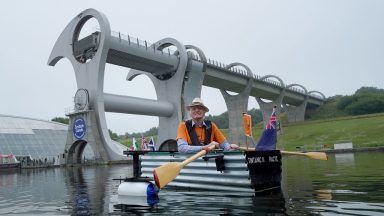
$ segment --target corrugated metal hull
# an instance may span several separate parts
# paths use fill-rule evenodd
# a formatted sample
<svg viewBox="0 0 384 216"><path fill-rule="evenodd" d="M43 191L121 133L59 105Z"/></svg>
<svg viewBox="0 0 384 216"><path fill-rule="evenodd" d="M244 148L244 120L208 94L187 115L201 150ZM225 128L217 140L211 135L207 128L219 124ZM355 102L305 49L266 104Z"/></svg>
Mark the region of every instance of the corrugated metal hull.
<svg viewBox="0 0 384 216"><path fill-rule="evenodd" d="M215 158L211 158L207 161L202 158L200 158L192 162L182 169L178 177L167 185L171 187L180 187L192 189L229 191L240 192L254 192L254 190L251 186L251 181L249 175L249 173L245 159L244 153L240 152L224 152L225 167L225 171L217 171L216 167ZM153 178L153 169L166 163L171 162L181 162L188 158L191 155L186 155L175 153L155 152L151 152L142 156L141 157L141 165L142 177ZM213 156L216 154L210 154L207 156Z"/></svg>

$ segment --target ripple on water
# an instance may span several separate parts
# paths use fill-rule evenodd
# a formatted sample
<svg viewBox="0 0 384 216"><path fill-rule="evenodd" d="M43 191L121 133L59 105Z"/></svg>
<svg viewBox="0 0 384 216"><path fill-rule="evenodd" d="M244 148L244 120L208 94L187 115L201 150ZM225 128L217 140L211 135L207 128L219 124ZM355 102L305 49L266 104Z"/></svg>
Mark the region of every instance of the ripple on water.
<svg viewBox="0 0 384 216"><path fill-rule="evenodd" d="M336 214L347 215L364 215L368 216L377 215L384 215L384 204L378 203L355 202L349 202L335 201L329 200L331 201L324 201L318 202L316 201L312 202L316 204L316 206L308 206L307 208L313 209L314 210L322 215L332 215Z"/></svg>

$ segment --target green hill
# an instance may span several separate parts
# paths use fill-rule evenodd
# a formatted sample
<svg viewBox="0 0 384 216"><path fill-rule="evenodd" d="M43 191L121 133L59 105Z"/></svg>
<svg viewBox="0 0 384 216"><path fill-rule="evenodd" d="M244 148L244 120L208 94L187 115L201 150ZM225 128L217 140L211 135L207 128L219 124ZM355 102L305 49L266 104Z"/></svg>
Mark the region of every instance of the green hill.
<svg viewBox="0 0 384 216"><path fill-rule="evenodd" d="M312 107L308 106L305 115L305 121L297 123L288 123L287 113L281 113L279 119L282 126L282 131L278 138L278 148L288 150L319 150L333 148L333 144L337 143L352 142L354 148L373 147L384 146L384 89L379 89L375 87L360 87L353 95L347 96L338 95L327 98L325 104L319 107L315 106ZM260 109L252 109L247 112L252 116L253 133L256 143L263 130L261 126L262 117ZM206 117L216 123L226 136L228 130L223 128L228 128L228 113L226 112L216 116L208 116ZM127 146L131 146L131 139L126 138L135 136L137 140L141 135L140 133L132 134L127 134L123 136L119 136L110 131L111 137ZM143 134L146 137L153 136L156 141L157 128L152 128Z"/></svg>
<svg viewBox="0 0 384 216"><path fill-rule="evenodd" d="M282 129L278 137L278 141L277 148L290 151L303 150L309 151L314 150L333 149L333 144L337 143L352 142L354 148L375 147L384 146L384 113L378 113L380 114L375 114L355 116L351 116L309 121L288 124L284 122L282 126ZM261 123L252 128L255 142L257 142L261 135L263 130ZM127 146L132 146L131 139L123 139L118 141ZM225 136L227 136L228 129L221 129ZM156 141L157 137L153 136Z"/></svg>
<svg viewBox="0 0 384 216"><path fill-rule="evenodd" d="M309 121L298 123L283 125L281 133L278 137L278 148L288 150L320 150L326 148L333 148L333 144L337 143L352 142L354 148L384 146L384 113L375 114L356 116L352 116L328 119ZM253 128L253 135L256 143L262 132L261 126Z"/></svg>

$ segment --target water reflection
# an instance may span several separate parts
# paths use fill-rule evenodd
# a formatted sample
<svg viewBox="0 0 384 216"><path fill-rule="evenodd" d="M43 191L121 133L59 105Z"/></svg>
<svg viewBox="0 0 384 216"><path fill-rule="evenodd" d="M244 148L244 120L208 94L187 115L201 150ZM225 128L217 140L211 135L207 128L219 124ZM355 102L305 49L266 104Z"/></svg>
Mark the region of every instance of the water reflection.
<svg viewBox="0 0 384 216"><path fill-rule="evenodd" d="M94 215L103 212L105 192L105 184L107 181L107 172L104 168L97 169L79 166L72 167L66 168L67 180L68 191L69 199L68 203L72 209L71 214L76 215ZM91 177L93 176L97 178Z"/></svg>
<svg viewBox="0 0 384 216"><path fill-rule="evenodd" d="M285 215L286 209L286 202L282 190L277 190L255 195L247 193L241 194L234 193L230 194L227 192L193 191L177 190L174 188L168 188L159 192L160 200L156 200L156 205L148 204L148 200L144 197L128 197L116 195L111 197L110 204L110 213L115 214L127 214L125 213L140 215L157 214L196 215L254 215L255 213L263 215L269 214L274 215Z"/></svg>
<svg viewBox="0 0 384 216"><path fill-rule="evenodd" d="M173 212L176 214L190 215L192 211L196 215L253 215L256 213L263 215L271 213L273 215L283 215L285 211L286 202L281 190L277 190L255 196L254 194L245 193L243 194L223 192L217 191L219 192L200 191L188 192L181 190L168 189L159 192L160 202L158 205L158 212Z"/></svg>
<svg viewBox="0 0 384 216"><path fill-rule="evenodd" d="M312 209L320 215L351 215L370 216L375 215L379 216L380 215L384 215L384 204L380 203L371 203L357 202L353 202L333 201L329 200L327 201L323 201L321 202L317 201L313 201L313 204L316 204L316 207L307 207L311 209Z"/></svg>
<svg viewBox="0 0 384 216"><path fill-rule="evenodd" d="M51 215L66 212L66 208L60 204L65 196L66 192L64 181L65 178L59 170L51 169L24 169L18 172L14 172L0 173L0 215L35 215L44 213Z"/></svg>
<svg viewBox="0 0 384 216"><path fill-rule="evenodd" d="M117 193L119 182L111 179L122 177L130 177L132 170L130 165L123 165L45 169L24 169L19 172L6 173L0 172L0 215L128 215L132 214L147 215L256 215L384 215L384 189L383 185L384 173L384 154L380 152L371 152L367 153L354 153L352 164L350 159L340 161L336 155L330 155L329 161L319 161L301 157L289 157L283 158L283 176L281 192L254 196L250 194L230 194L221 192L175 190L170 188L159 192L159 203L152 206L145 200L136 199L132 200L119 201ZM136 202L132 205L124 205L130 202Z"/></svg>
<svg viewBox="0 0 384 216"><path fill-rule="evenodd" d="M341 153L339 154L335 154L335 156L336 164L346 166L353 166L355 162L354 159L354 153Z"/></svg>
<svg viewBox="0 0 384 216"><path fill-rule="evenodd" d="M139 214L153 212L158 212L157 204L159 203L159 198L157 197L132 196L121 195L115 195L111 197L110 202L110 212L114 212L115 213L119 212L126 213L132 213Z"/></svg>
<svg viewBox="0 0 384 216"><path fill-rule="evenodd" d="M283 193L282 190L279 190L269 194L260 194L254 197L253 196L252 202L253 200L252 207L252 212L256 212L268 214L273 215L285 215L287 211L286 206L286 201Z"/></svg>
<svg viewBox="0 0 384 216"><path fill-rule="evenodd" d="M72 190L68 190L74 193L70 195L71 199L73 196L73 200L69 202L73 204L73 214L78 215L89 215L91 214L90 199L88 193L89 193L87 185L84 179L83 173L83 169L80 167L73 167L67 169L68 176L69 176L68 180L71 188L73 188Z"/></svg>

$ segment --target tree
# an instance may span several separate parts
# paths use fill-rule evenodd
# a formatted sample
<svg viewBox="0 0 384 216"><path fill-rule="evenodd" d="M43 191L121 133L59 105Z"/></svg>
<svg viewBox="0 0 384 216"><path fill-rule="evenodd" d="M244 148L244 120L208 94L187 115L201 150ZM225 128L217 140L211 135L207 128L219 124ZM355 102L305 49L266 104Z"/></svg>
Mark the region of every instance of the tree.
<svg viewBox="0 0 384 216"><path fill-rule="evenodd" d="M358 100L358 97L355 95L351 95L353 96L345 96L341 98L337 104L337 108L340 110L343 110L348 106L352 104Z"/></svg>
<svg viewBox="0 0 384 216"><path fill-rule="evenodd" d="M209 120L215 123L218 127L222 129L227 128L229 127L228 114L228 112L225 112L217 116L208 115L207 118Z"/></svg>
<svg viewBox="0 0 384 216"><path fill-rule="evenodd" d="M373 93L384 93L384 89L379 89L375 87L362 87L356 91L355 94Z"/></svg>
<svg viewBox="0 0 384 216"><path fill-rule="evenodd" d="M362 87L356 91L354 95L349 96L345 96L340 99L337 104L337 108L346 112L350 115L359 115L375 113L384 112L384 89L380 89L373 87Z"/></svg>
<svg viewBox="0 0 384 216"><path fill-rule="evenodd" d="M255 125L263 121L262 113L260 109L258 109L252 108L252 109L248 111L248 114L252 116L252 125Z"/></svg>
<svg viewBox="0 0 384 216"><path fill-rule="evenodd" d="M68 126L69 122L69 118L60 117L56 117L52 119L51 120L51 121L56 122L62 123L63 124L67 124Z"/></svg>
<svg viewBox="0 0 384 216"><path fill-rule="evenodd" d="M209 120L213 121L219 128L224 129L229 127L228 111L223 113L217 116L208 115L207 118ZM247 113L252 116L252 125L256 125L258 123L262 121L262 114L260 110L254 108L250 110L249 109Z"/></svg>
<svg viewBox="0 0 384 216"><path fill-rule="evenodd" d="M376 94L372 94L370 95L366 95L362 97L359 97L359 99L345 108L348 113L352 115L359 115L377 113L384 112L384 93L380 96Z"/></svg>
<svg viewBox="0 0 384 216"><path fill-rule="evenodd" d="M109 134L112 140L117 141L119 137L118 136L116 133L112 132L112 130L108 129Z"/></svg>

